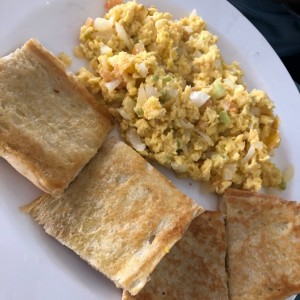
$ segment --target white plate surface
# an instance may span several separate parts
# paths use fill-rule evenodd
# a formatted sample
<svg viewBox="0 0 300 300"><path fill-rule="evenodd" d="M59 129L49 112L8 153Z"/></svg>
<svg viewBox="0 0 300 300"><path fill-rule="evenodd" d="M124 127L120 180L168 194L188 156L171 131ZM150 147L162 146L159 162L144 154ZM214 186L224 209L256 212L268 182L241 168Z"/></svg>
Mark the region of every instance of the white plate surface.
<svg viewBox="0 0 300 300"><path fill-rule="evenodd" d="M109 281L82 261L77 256L48 236L27 216L20 213L19 206L27 203L42 193L0 158L0 299L11 300L48 300L58 299L87 300L120 300L122 294ZM295 169L295 176L281 196L293 200L300 200L300 189L296 186L300 181L300 161L299 157L300 143L298 131L300 127L300 99L299 94L291 78L278 57L263 37L240 13L224 0L174 0L170 1L158 0L145 0L141 2L147 5L155 5L161 10L171 12L177 18L187 15L195 8L202 17L207 21L209 30L219 36L219 46L227 63L237 59L245 73L245 80L250 88L265 89L276 105L276 113L281 117L281 128L282 142L280 147L275 153L274 161L283 169L293 165ZM96 17L104 14L103 0L12 0L6 1L0 0L0 57L7 54L23 44L28 38L36 38L55 54L64 51L71 56L78 39L79 29L87 17ZM187 180L180 180L168 171L160 168L178 187L207 209L216 209L216 196L207 194L198 183ZM71 70L76 71L83 62L74 60Z"/></svg>

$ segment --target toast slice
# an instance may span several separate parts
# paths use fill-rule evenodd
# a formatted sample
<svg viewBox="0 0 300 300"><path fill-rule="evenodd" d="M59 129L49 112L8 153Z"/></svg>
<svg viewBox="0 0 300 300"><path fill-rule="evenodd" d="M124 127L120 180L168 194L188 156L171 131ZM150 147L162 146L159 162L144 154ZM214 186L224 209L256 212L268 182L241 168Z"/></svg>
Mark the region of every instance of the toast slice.
<svg viewBox="0 0 300 300"><path fill-rule="evenodd" d="M231 300L283 299L300 292L300 204L293 202L284 200L278 197L249 192L230 189L224 193L222 200L222 209L227 211L226 226L228 248L227 259L227 264L229 279L229 294Z"/></svg>
<svg viewBox="0 0 300 300"><path fill-rule="evenodd" d="M24 46L8 56L0 58L0 155L10 163L14 168L44 191L53 194L57 194L63 191L99 149L108 133L112 129L113 119L105 107L97 103L85 88L80 86L72 77L67 75L61 62L35 40L31 39Z"/></svg>
<svg viewBox="0 0 300 300"><path fill-rule="evenodd" d="M190 223L203 209L182 193L168 180L164 177L131 148L122 142L109 140L104 143L99 152L89 163L61 196L55 197L45 194L24 208L37 222L43 226L47 233L71 249L92 266L114 281L116 286L127 290L132 294L137 294L146 283L150 274L162 258L169 250L182 236Z"/></svg>
<svg viewBox="0 0 300 300"><path fill-rule="evenodd" d="M197 299L216 300L228 300L227 281L227 276L225 268L226 239L224 217L222 213L206 211L193 220L183 237L162 260L152 274L151 279L141 291L136 296L132 296L126 291L123 292L122 300L171 300L178 299L193 300Z"/></svg>

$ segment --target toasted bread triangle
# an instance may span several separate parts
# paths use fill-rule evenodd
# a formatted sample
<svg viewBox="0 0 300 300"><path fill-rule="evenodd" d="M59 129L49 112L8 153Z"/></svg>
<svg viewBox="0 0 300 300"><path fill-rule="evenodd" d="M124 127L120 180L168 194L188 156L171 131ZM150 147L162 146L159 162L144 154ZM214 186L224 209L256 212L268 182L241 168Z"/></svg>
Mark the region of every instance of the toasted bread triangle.
<svg viewBox="0 0 300 300"><path fill-rule="evenodd" d="M229 294L231 300L284 299L300 292L300 204L293 202L284 200L278 197L231 189L225 192L221 204L222 210L226 211L226 227L228 248L227 259L227 265L229 277Z"/></svg>
<svg viewBox="0 0 300 300"><path fill-rule="evenodd" d="M214 300L228 300L227 281L227 277L225 269L225 256L226 248L224 216L219 212L211 212L207 211L202 214L193 220L190 226L183 237L162 260L151 276L151 279L141 291L135 296L131 296L128 292L124 291L122 300L171 300L178 299L193 300L197 299Z"/></svg>

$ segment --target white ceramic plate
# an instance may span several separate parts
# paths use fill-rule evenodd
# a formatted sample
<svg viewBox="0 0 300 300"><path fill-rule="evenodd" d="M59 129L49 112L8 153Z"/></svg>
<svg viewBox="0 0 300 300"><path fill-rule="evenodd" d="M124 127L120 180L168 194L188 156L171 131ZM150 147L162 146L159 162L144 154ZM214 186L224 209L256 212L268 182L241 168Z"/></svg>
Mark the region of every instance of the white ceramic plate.
<svg viewBox="0 0 300 300"><path fill-rule="evenodd" d="M20 213L19 206L29 202L42 193L1 159L0 160L0 299L13 300L51 300L55 299L90 300L94 299L101 300L120 300L121 294L109 281L82 261L74 254L51 238L27 216ZM292 165L295 169L295 176L281 196L289 199L300 200L300 189L295 184L300 182L300 161L299 157L300 141L297 131L300 127L300 99L299 94L290 76L273 50L258 32L240 13L224 0L189 0L155 1L140 1L147 5L154 4L161 10L171 12L177 18L188 14L195 8L202 17L207 21L209 30L219 36L219 46L227 62L238 60L245 73L245 79L250 89L254 87L266 90L276 104L276 111L281 118L282 143L275 155L275 160L282 169ZM28 39L34 37L56 54L63 51L71 55L76 44L80 27L88 16L94 17L104 15L103 0L12 0L6 1L0 0L0 57L7 54L23 44ZM198 183L187 180L180 180L166 170L159 168L183 191L208 209L216 209L216 196L205 193ZM75 61L71 70L76 71L83 62Z"/></svg>

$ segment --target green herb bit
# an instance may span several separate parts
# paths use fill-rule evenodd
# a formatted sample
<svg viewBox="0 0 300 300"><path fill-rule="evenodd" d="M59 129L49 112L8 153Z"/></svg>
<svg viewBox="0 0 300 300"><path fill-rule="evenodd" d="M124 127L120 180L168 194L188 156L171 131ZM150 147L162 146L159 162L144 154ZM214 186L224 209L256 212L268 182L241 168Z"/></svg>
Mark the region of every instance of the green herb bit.
<svg viewBox="0 0 300 300"><path fill-rule="evenodd" d="M224 88L222 84L219 80L216 80L212 85L212 89L211 96L215 99L220 99L224 97L226 93Z"/></svg>
<svg viewBox="0 0 300 300"><path fill-rule="evenodd" d="M159 76L158 75L154 75L152 79L154 81L158 81L159 80Z"/></svg>
<svg viewBox="0 0 300 300"><path fill-rule="evenodd" d="M226 111L221 111L219 114L219 116L220 122L224 124L225 125L229 125L231 122L231 120Z"/></svg>
<svg viewBox="0 0 300 300"><path fill-rule="evenodd" d="M143 109L141 108L139 108L135 110L135 114L136 113L138 117L143 117L144 115Z"/></svg>
<svg viewBox="0 0 300 300"><path fill-rule="evenodd" d="M163 80L164 82L168 82L172 81L173 78L169 75L168 75L164 77Z"/></svg>
<svg viewBox="0 0 300 300"><path fill-rule="evenodd" d="M166 103L169 99L169 93L167 91L163 91L161 96L159 98L159 102L162 104Z"/></svg>
<svg viewBox="0 0 300 300"><path fill-rule="evenodd" d="M282 190L286 190L287 186L286 180L283 178L282 177L281 183L279 185L279 189Z"/></svg>

